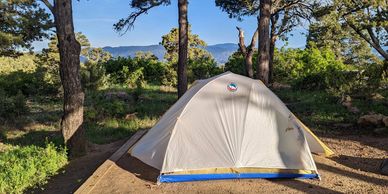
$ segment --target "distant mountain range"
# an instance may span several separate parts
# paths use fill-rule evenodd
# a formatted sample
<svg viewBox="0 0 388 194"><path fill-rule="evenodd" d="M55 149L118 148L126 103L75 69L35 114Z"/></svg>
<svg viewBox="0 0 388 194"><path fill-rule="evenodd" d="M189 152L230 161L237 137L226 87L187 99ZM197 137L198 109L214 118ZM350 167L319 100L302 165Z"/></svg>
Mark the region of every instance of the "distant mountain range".
<svg viewBox="0 0 388 194"><path fill-rule="evenodd" d="M129 56L134 57L136 53L140 51L145 52L151 52L161 60L163 60L164 55L166 51L162 45L151 45L147 46L131 46L107 47L103 47L103 51L104 50L112 54L113 57L119 57L117 56L125 57ZM238 45L233 43L222 43L224 44L220 44L210 45L204 48L209 52L210 52L217 62L217 63L222 64L226 63L230 55L231 55L236 51L238 50Z"/></svg>

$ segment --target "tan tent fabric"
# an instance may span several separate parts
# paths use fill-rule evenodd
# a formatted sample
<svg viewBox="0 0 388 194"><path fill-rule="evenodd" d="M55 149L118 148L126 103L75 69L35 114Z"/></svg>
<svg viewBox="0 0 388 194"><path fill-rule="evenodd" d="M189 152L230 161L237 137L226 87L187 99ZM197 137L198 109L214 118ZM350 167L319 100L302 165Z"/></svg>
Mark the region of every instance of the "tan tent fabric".
<svg viewBox="0 0 388 194"><path fill-rule="evenodd" d="M197 81L162 117L158 123L132 148L131 154L145 163L158 169L163 173L196 172L201 172L211 169L232 169L227 171L235 169L283 169L317 171L311 152L329 154L334 153L326 146L305 126L296 118L278 97L259 81L228 72L205 80Z"/></svg>

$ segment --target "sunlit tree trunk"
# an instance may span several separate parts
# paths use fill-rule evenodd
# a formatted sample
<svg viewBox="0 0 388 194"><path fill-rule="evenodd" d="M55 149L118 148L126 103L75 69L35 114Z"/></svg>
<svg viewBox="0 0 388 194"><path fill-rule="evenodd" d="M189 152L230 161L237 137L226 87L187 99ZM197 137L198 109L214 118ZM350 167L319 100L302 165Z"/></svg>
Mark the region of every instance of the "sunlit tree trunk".
<svg viewBox="0 0 388 194"><path fill-rule="evenodd" d="M273 80L274 64L273 66L274 55L275 45L277 37L274 33L273 34L271 29L270 45L269 56L270 56L269 63L269 83L271 83L275 80Z"/></svg>
<svg viewBox="0 0 388 194"><path fill-rule="evenodd" d="M66 144L69 150L70 155L75 156L81 155L85 153L86 145L86 141L82 124L83 124L83 115L84 93L81 85L80 72L80 55L81 47L76 38L74 31L72 12L72 0L55 0L53 10L56 28L56 32L58 40L58 45L60 56L60 75L64 93L64 100L63 109L64 113L62 117L61 126L61 130Z"/></svg>
<svg viewBox="0 0 388 194"><path fill-rule="evenodd" d="M179 98L186 92L187 88L187 73L188 51L188 20L187 15L188 5L188 1L186 0L178 0L179 18L179 37L178 68L178 98Z"/></svg>
<svg viewBox="0 0 388 194"><path fill-rule="evenodd" d="M269 54L270 46L270 38L269 29L271 5L271 0L260 0L260 7L259 28L259 55L257 73L258 71L258 79L260 79L266 85L268 85L269 81L269 66L270 52Z"/></svg>

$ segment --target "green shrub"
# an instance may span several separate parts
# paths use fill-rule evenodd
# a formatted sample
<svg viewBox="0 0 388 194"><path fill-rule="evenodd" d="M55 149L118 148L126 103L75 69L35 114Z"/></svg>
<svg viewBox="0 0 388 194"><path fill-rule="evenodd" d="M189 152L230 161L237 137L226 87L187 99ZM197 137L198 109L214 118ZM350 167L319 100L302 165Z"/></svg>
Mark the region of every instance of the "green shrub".
<svg viewBox="0 0 388 194"><path fill-rule="evenodd" d="M26 104L26 99L24 95L23 95L21 91L19 91L17 95L14 98L14 111L18 116L28 112L28 108Z"/></svg>
<svg viewBox="0 0 388 194"><path fill-rule="evenodd" d="M162 76L160 78L161 85L168 86L176 86L177 84L177 73L175 69L173 68L173 64L168 63L164 63L164 72Z"/></svg>
<svg viewBox="0 0 388 194"><path fill-rule="evenodd" d="M25 54L18 57L0 57L0 75L8 74L17 71L21 71L27 73L31 73L36 71L37 66L35 62L36 58L34 55L29 54Z"/></svg>
<svg viewBox="0 0 388 194"><path fill-rule="evenodd" d="M133 88L138 86L140 87L144 85L146 81L145 82L144 73L144 67L141 67L137 69L132 72L131 73L127 67L124 67L123 70L125 77L125 84L131 88Z"/></svg>
<svg viewBox="0 0 388 194"><path fill-rule="evenodd" d="M46 95L49 94L57 94L60 86L58 64L50 64L50 61L45 60L41 60L39 56L37 58L35 55L25 54L17 58L3 57L0 58L0 87L9 95L17 95L19 89L26 96L30 96L40 94Z"/></svg>
<svg viewBox="0 0 388 194"><path fill-rule="evenodd" d="M20 90L16 95L17 96L9 96L4 92L5 91L0 89L0 99L2 99L0 102L0 118L10 118L23 115L23 114L28 113L29 110L26 104L26 99Z"/></svg>
<svg viewBox="0 0 388 194"><path fill-rule="evenodd" d="M130 57L126 58L120 57L109 60L104 65L106 73L112 83L121 85L126 84L129 88L138 86L137 80L148 84L171 86L176 86L177 83L176 62L164 62L158 61L157 57L150 53L145 53L139 52L133 59ZM207 78L221 73L222 71L217 65L214 59L208 56L203 56L202 58L198 58L189 61L187 74L190 82L195 81L193 80Z"/></svg>
<svg viewBox="0 0 388 194"><path fill-rule="evenodd" d="M82 64L81 68L81 72L82 84L84 88L92 90L96 90L98 89L107 87L109 84L108 77L106 76L105 69L101 63L85 62L87 63Z"/></svg>
<svg viewBox="0 0 388 194"><path fill-rule="evenodd" d="M217 63L214 59L207 56L203 56L203 57L193 60L189 61L188 72L188 80L189 82L193 82L196 80L201 79L205 79L219 74L223 72L222 71L218 66L217 68Z"/></svg>
<svg viewBox="0 0 388 194"><path fill-rule="evenodd" d="M274 67L274 76L276 81L281 82L286 82L291 84L298 89L320 90L324 89L336 96L341 96L345 94L363 94L371 93L377 90L387 79L384 73L384 68L383 64L375 63L369 63L364 66L360 65L345 65L342 60L337 58L332 50L328 48L318 48L314 43L310 43L308 47L304 49L299 49L283 48L279 50L275 50Z"/></svg>
<svg viewBox="0 0 388 194"><path fill-rule="evenodd" d="M276 81L285 82L290 83L293 87L298 89L319 90L326 90L335 95L340 96L352 92L357 84L357 67L353 66L345 65L342 61L337 59L333 51L327 48L317 48L312 42L308 47L303 50L301 49L284 49L276 50L274 61L274 76Z"/></svg>
<svg viewBox="0 0 388 194"><path fill-rule="evenodd" d="M242 75L246 75L245 64L245 59L243 55L240 51L238 51L234 53L228 58L228 62L225 63L225 71L230 71L234 73ZM256 71L257 63L257 58L258 52L255 52L253 56L253 69L254 73Z"/></svg>
<svg viewBox="0 0 388 194"><path fill-rule="evenodd" d="M122 117L129 112L129 102L127 102L133 99L124 99L116 98L115 93L115 92L102 93L90 92L86 97L86 103L85 105L87 108L85 112L85 118L88 119L92 120L96 120L108 117ZM105 95L109 93L113 94L109 97ZM119 93L123 93L125 92L121 92ZM128 95L128 97L132 97L130 96Z"/></svg>
<svg viewBox="0 0 388 194"><path fill-rule="evenodd" d="M44 184L50 176L57 174L59 169L63 168L67 163L67 155L65 149L55 147L53 143L48 143L45 148L35 146L15 147L0 154L0 193L23 193L26 189Z"/></svg>

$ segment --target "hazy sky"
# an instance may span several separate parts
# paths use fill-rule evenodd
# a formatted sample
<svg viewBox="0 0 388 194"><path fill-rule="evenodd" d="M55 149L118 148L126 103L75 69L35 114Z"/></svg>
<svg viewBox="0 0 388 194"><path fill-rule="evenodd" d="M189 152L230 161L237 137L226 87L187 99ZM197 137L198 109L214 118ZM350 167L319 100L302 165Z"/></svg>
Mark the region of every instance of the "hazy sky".
<svg viewBox="0 0 388 194"><path fill-rule="evenodd" d="M76 31L84 33L89 39L94 47L114 46L145 45L158 44L161 40L161 36L169 32L171 28L178 26L177 5L177 0L173 0L171 5L154 8L146 15L140 16L136 22L134 29L121 36L113 30L113 24L117 22L120 18L126 17L131 10L129 6L130 0L82 0L78 1L73 1L73 6L74 22ZM238 43L236 26L242 27L246 32L246 37L250 39L257 25L257 19L254 17L247 17L241 23L234 19L230 19L228 15L215 6L214 0L191 0L189 4L189 22L192 26L192 31L197 34L210 45L221 43ZM289 36L289 47L304 47L306 38L302 33L306 32L306 27L300 27L292 32L293 36ZM36 51L47 45L47 41L42 42L38 42L34 44ZM284 44L279 41L278 47Z"/></svg>

